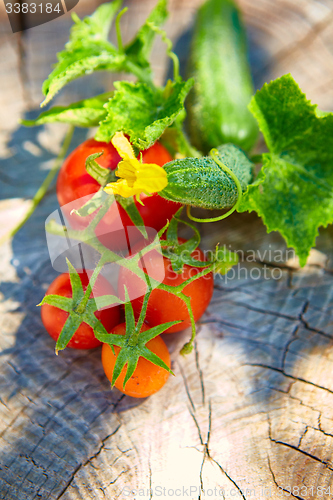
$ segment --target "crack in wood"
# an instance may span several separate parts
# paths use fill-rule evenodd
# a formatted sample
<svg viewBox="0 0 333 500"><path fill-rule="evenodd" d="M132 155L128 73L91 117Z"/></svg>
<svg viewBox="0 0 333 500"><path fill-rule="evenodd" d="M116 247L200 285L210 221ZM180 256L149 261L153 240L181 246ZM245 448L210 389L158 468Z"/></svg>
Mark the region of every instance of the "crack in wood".
<svg viewBox="0 0 333 500"><path fill-rule="evenodd" d="M234 485L239 492L243 499L244 500L246 500L246 498L242 490L236 482L224 469L215 459L210 457L214 463L218 466L225 475Z"/></svg>
<svg viewBox="0 0 333 500"><path fill-rule="evenodd" d="M178 361L177 365L178 364L183 381L186 393L191 406L193 410L194 411L195 411L195 407L190 393L186 377L183 369L180 363Z"/></svg>
<svg viewBox="0 0 333 500"><path fill-rule="evenodd" d="M327 463L329 462L324 461L312 454L293 445L289 443L286 443L282 441L276 440L271 437L270 436L270 440L275 443L289 448L299 452L300 453L316 461L321 463L326 466L326 468L332 471L333 471L333 468Z"/></svg>
<svg viewBox="0 0 333 500"><path fill-rule="evenodd" d="M273 481L276 486L279 489L277 490L281 490L287 493L291 496L298 499L299 500L305 500L305 499L299 496L295 495L288 490L279 485L276 480L275 475L272 469L269 457L267 454L268 466L268 467L272 476Z"/></svg>
<svg viewBox="0 0 333 500"><path fill-rule="evenodd" d="M297 448L300 448L302 441L304 437L308 431L309 427L310 426L306 425L305 429L301 435L299 439L299 441L297 445Z"/></svg>
<svg viewBox="0 0 333 500"><path fill-rule="evenodd" d="M275 311L268 310L262 309L258 307L253 306L246 303L230 300L226 300L228 303L243 307L248 310L258 312L267 315L274 316L285 319L291 320L295 320L299 319L299 316L292 316L282 313Z"/></svg>
<svg viewBox="0 0 333 500"><path fill-rule="evenodd" d="M205 388L203 376L203 373L200 366L199 358L199 354L198 347L196 339L195 338L194 343L195 359L196 367L198 371L199 375L200 383L202 398L202 405L205 405Z"/></svg>
<svg viewBox="0 0 333 500"><path fill-rule="evenodd" d="M315 383L299 377L293 376L284 372L283 370L278 368L263 364L257 363L244 363L244 366L252 366L259 367L267 369L281 373L283 375L296 381L299 381L310 385L328 392L333 395L333 390L331 390L325 387L319 385Z"/></svg>
<svg viewBox="0 0 333 500"><path fill-rule="evenodd" d="M292 335L290 339L286 344L282 355L281 364L282 370L286 369L285 368L286 357L288 353L290 345L297 339L297 332L299 329L299 325L296 325L292 333Z"/></svg>
<svg viewBox="0 0 333 500"><path fill-rule="evenodd" d="M59 495L58 494L57 500L60 500L61 498L70 486L74 480L77 474L81 468L87 465L95 458L101 453L105 446L105 442L111 437L117 433L121 426L121 424L119 424L113 432L102 439L101 444L99 448L96 453L95 453L90 457L83 463L79 464L73 472L71 478L67 483ZM124 472L126 471L121 471Z"/></svg>

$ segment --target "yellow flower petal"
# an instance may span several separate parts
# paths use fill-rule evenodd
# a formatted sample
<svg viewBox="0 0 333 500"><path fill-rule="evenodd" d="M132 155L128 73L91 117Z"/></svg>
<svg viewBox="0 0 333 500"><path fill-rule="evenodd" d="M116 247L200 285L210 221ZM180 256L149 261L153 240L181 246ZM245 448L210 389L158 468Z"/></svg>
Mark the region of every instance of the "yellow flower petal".
<svg viewBox="0 0 333 500"><path fill-rule="evenodd" d="M121 179L123 180L119 180L116 182L110 183L104 188L107 193L116 195L117 193L121 196L126 198L135 195L139 194L143 191L140 189L135 189L129 186L128 185L126 179Z"/></svg>
<svg viewBox="0 0 333 500"><path fill-rule="evenodd" d="M117 150L118 154L124 159L136 159L134 153L133 149L130 143L127 138L126 138L122 132L116 132L111 141L113 145Z"/></svg>
<svg viewBox="0 0 333 500"><path fill-rule="evenodd" d="M166 187L168 183L167 179L167 175L164 169L158 165L152 164L145 164L141 164L140 172L134 184L134 188L141 188L143 192L154 193L160 191Z"/></svg>
<svg viewBox="0 0 333 500"><path fill-rule="evenodd" d="M130 185L133 185L137 177L137 164L139 163L137 159L131 160L124 160L119 163L118 166L116 173L117 176L127 180Z"/></svg>
<svg viewBox="0 0 333 500"><path fill-rule="evenodd" d="M110 183L105 187L105 191L109 193L118 194L124 197L137 196L142 193L151 194L160 191L166 187L168 183L166 171L161 166L154 164L141 163L134 155L131 145L122 132L117 132L112 139L112 143L117 150L119 154L123 159L118 165L116 175L121 178L116 182Z"/></svg>

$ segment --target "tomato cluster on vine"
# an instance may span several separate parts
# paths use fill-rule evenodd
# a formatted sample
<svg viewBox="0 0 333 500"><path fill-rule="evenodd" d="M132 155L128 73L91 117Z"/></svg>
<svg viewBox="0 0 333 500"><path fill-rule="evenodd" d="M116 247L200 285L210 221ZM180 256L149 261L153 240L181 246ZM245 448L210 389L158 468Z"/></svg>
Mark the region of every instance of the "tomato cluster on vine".
<svg viewBox="0 0 333 500"><path fill-rule="evenodd" d="M213 273L206 270L204 253L197 247L196 241L187 248L190 243L174 235L178 222L174 217L182 205L162 198L156 193L149 196L142 194L134 202L145 227L162 233L171 221L173 229L163 234L159 240L159 251L152 243L153 239L151 235L145 239L139 229L135 229L135 236L131 241L127 261L137 262L136 267L120 265L117 293L105 277L95 271L69 268L69 272L58 276L50 286L42 303L41 313L43 324L51 337L63 346L79 349L89 349L102 345L102 362L106 377L121 391L133 397L146 397L158 391L165 383L171 371L170 355L164 341L159 333L177 332L191 326L202 316L210 301L213 291ZM112 144L89 139L76 148L65 161L59 173L57 184L57 197L68 224L67 231L84 232L90 225L100 208L83 217L78 211L101 189L100 183L86 170L86 159L92 155L103 152L98 163L98 167L114 172L121 158ZM121 204L115 199L104 212L95 228L99 247L112 252L123 251L129 240L119 238L119 215L124 228L135 227L135 223ZM161 167L172 159L167 149L158 142L140 154L140 161L155 164ZM104 297L119 297L118 304L113 298L112 305L92 308L91 301ZM191 259L188 266L186 258L179 268L182 251ZM160 285L150 290L149 283L156 278ZM71 300L70 304L62 305L61 298ZM155 274L161 271L162 264L163 280ZM178 268L173 259L173 254L178 263ZM125 357L121 365L120 356ZM90 308L94 316L88 314Z"/></svg>

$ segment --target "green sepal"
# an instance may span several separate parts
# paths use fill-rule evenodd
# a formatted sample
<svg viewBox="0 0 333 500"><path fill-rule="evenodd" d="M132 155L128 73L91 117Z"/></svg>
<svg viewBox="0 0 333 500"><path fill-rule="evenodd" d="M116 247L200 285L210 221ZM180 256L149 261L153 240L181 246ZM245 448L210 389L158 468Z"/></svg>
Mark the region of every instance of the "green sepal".
<svg viewBox="0 0 333 500"><path fill-rule="evenodd" d="M151 329L145 331L140 333L139 338L139 346L145 345L148 342L157 336L161 334L169 328L176 324L178 324L182 322L183 321L178 320L177 321L173 321L164 323L151 328Z"/></svg>
<svg viewBox="0 0 333 500"><path fill-rule="evenodd" d="M156 326L146 331L138 333L138 329L142 327L135 323L133 308L129 298L128 292L126 287L124 287L125 297L125 306L126 334L122 335L99 333L100 325L94 330L97 339L109 345L115 355L114 345L120 347L114 368L111 383L112 388L127 363L126 372L123 385L124 389L127 382L133 374L137 365L139 358L143 357L156 365L166 369L169 373L173 374L172 370L155 354L146 347L146 343L148 342L175 324L181 323L178 321L173 321Z"/></svg>
<svg viewBox="0 0 333 500"><path fill-rule="evenodd" d="M123 388L125 388L126 383L132 375L137 365L139 358L142 357L156 365L167 370L169 373L174 374L170 368L157 355L153 353L146 347L146 343L165 331L168 328L176 324L180 323L180 321L172 321L158 326L139 334L137 344L133 345L129 345L127 336L122 336L125 342L117 357L112 378L111 385L113 387L121 372L127 362L127 369L123 384ZM127 321L126 323L126 330L127 328ZM153 333L150 333L152 329ZM111 338L109 342L112 342Z"/></svg>
<svg viewBox="0 0 333 500"><path fill-rule="evenodd" d="M126 333L125 337L127 341L128 340L135 330L135 321L133 308L129 298L128 292L126 286L124 286L125 298L125 313L126 329Z"/></svg>
<svg viewBox="0 0 333 500"><path fill-rule="evenodd" d="M109 306L117 304L121 304L123 303L120 298L114 295L108 294L110 295L105 295L90 299L90 301L94 301L96 304L96 299L98 304L98 308L94 310L100 310ZM89 305L89 300L87 309L91 312L93 312Z"/></svg>
<svg viewBox="0 0 333 500"><path fill-rule="evenodd" d="M95 160L104 154L104 151L89 155L86 159L85 166L87 173L92 177L104 188L108 183L116 181L116 176L114 171L107 168L101 167Z"/></svg>
<svg viewBox="0 0 333 500"><path fill-rule="evenodd" d="M42 306L43 304L47 304L58 308L63 310L69 313L72 309L72 302L73 302L72 298L65 297L53 294L49 294L51 295L45 295L43 299L37 306Z"/></svg>
<svg viewBox="0 0 333 500"><path fill-rule="evenodd" d="M79 275L74 267L66 257L66 261L68 268L70 281L72 289L72 295L73 305L77 305L83 297L84 296L83 287Z"/></svg>
<svg viewBox="0 0 333 500"><path fill-rule="evenodd" d="M239 259L238 254L225 249L221 249L217 248L215 255L214 263L212 266L212 272L222 275L226 274L232 267L238 263Z"/></svg>
<svg viewBox="0 0 333 500"><path fill-rule="evenodd" d="M60 350L64 350L81 324L85 323L93 328L96 338L105 335L109 335L103 326L96 317L94 313L98 310L113 305L118 304L123 302L116 295L105 295L97 298L91 297L92 289L90 281L84 293L80 277L78 273L67 258L68 267L71 286L72 288L72 298L55 295L46 295L39 305L48 304L59 308L69 313L69 315L61 331L56 344L56 354ZM79 312L81 307L83 312ZM84 299L87 299L85 304ZM98 307L96 301L98 302Z"/></svg>
<svg viewBox="0 0 333 500"><path fill-rule="evenodd" d="M81 316L70 314L65 323L63 327L56 343L56 347L55 348L57 354L59 350L65 349L82 322Z"/></svg>

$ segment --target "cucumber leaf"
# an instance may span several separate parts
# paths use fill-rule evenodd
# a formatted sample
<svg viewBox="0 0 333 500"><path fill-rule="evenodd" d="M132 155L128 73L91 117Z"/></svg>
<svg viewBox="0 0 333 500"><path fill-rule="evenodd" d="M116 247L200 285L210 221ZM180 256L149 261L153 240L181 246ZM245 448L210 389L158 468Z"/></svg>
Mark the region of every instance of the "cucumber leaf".
<svg viewBox="0 0 333 500"><path fill-rule="evenodd" d="M285 75L266 85L253 97L249 107L255 117L264 136L270 153L263 154L263 166L255 182L249 185L239 209L240 212L255 211L261 216L269 232L276 230L282 234L288 245L293 247L300 259L301 266L305 265L308 254L315 241L320 226L326 226L333 221L333 141L333 113L320 113L315 105L311 104L290 75Z"/></svg>
<svg viewBox="0 0 333 500"><path fill-rule="evenodd" d="M124 54L119 54L118 50L107 40L109 29L115 15L121 6L122 0L115 0L112 2L100 5L92 15L85 17L82 21L75 13L71 15L75 25L71 28L69 42L65 45L65 49L58 54L58 63L43 85L42 90L46 97L41 105L43 106L47 104L61 88L74 79L97 70L117 70L122 67L125 58Z"/></svg>
<svg viewBox="0 0 333 500"><path fill-rule="evenodd" d="M110 2L101 4L92 15L86 17L82 20L74 13L72 17L75 25L71 28L69 42L65 45L65 49L58 54L58 62L53 70L43 85L42 90L46 97L40 106L45 106L65 85L75 79L95 71L125 72L134 74L138 79L152 85L151 72L148 59L153 41L156 34L149 24L150 22L157 26L163 23L167 17L166 0L160 0L149 16L146 22L140 29L132 42L124 48L118 48L108 41L108 35L111 24L122 3L122 0L114 0Z"/></svg>
<svg viewBox="0 0 333 500"><path fill-rule="evenodd" d="M21 123L26 127L42 125L46 123L60 122L64 123L68 123L78 127L92 127L96 126L105 118L106 112L104 105L112 96L114 92L109 92L94 97L76 102L67 106L56 106L42 113L35 120L22 120Z"/></svg>
<svg viewBox="0 0 333 500"><path fill-rule="evenodd" d="M141 150L150 147L161 136L165 129L171 125L184 108L184 101L193 83L192 79L185 82L179 77L175 82L168 82L164 89L154 89L142 82L133 83L122 81L113 83L116 89L113 99L112 97L105 106L107 111L107 115L100 125L95 137L99 141L109 142L113 136L117 131L121 131L128 135L132 144Z"/></svg>
<svg viewBox="0 0 333 500"><path fill-rule="evenodd" d="M137 64L138 64L144 68L148 68L149 64L148 60L156 33L151 27L151 23L155 26L161 26L166 20L168 15L167 8L167 0L160 0L150 14L145 22L139 30L137 34L134 38L125 48L125 52L129 59L134 58Z"/></svg>

